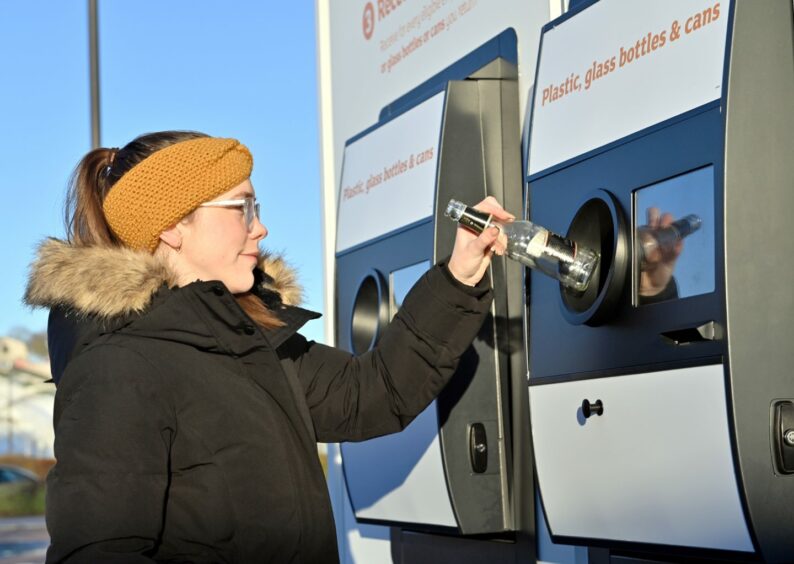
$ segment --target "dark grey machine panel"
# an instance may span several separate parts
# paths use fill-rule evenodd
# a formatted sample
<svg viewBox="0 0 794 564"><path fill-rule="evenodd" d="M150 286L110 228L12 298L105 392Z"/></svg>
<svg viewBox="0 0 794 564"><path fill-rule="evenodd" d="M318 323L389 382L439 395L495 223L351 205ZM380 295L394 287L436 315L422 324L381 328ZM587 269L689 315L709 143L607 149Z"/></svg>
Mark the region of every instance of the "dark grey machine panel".
<svg viewBox="0 0 794 564"><path fill-rule="evenodd" d="M495 298L493 310L472 349L480 360L476 372L467 373L464 367L439 398L440 433L450 495L463 532L510 530L514 528L512 490L513 446L510 417L514 410L526 414L526 408L510 404L510 388L523 378L523 353L520 347L511 347L510 342L519 343L523 305L522 270L502 257L493 261L491 277ZM521 177L519 120L515 68L499 59L467 80L449 82L438 172L435 232L435 260L439 259L451 251L457 226L442 216L448 200L454 198L474 204L488 196L494 196L509 209L518 210L521 206ZM489 455L486 467L474 472L470 438L479 428L487 445ZM494 365L484 359L495 359Z"/></svg>
<svg viewBox="0 0 794 564"><path fill-rule="evenodd" d="M472 347L467 351L455 376L436 401L439 440L445 481L457 528L383 516L375 519L358 516L359 520L421 532L396 538L408 561L412 542L442 531L451 544L465 541L458 535L487 535L478 539L484 547L495 534L501 547L505 541L515 541L514 530L533 530L532 469L528 433L528 402L525 394L511 391L524 389L526 364L520 339L523 310L523 269L497 257L488 276L495 296L493 308ZM475 204L490 194L518 214L523 203L519 117L516 66L498 57L464 80L447 82L437 169L434 216L337 254L337 342L360 353L372 347L389 321L389 298L394 292L394 274L424 262L436 262L450 255L457 226L442 214L450 197ZM372 501L370 492L384 490L372 485L379 475L359 462L369 458L361 453L366 443L342 447L343 463L354 512ZM388 451L380 450L379 465L403 467L406 461L388 460ZM365 489L350 480L354 479L371 481ZM423 438L431 444L433 436ZM530 494L521 493L528 486Z"/></svg>
<svg viewBox="0 0 794 564"><path fill-rule="evenodd" d="M776 450L794 448L784 442L785 429L775 428L775 414L794 401L794 306L792 250L794 246L789 236L794 198L794 13L791 1L749 2L739 0L734 4L735 16L727 87L725 137L725 302L727 326L727 360L729 364L736 451L750 521L761 553L768 562L794 561L794 468L784 468L777 461Z"/></svg>

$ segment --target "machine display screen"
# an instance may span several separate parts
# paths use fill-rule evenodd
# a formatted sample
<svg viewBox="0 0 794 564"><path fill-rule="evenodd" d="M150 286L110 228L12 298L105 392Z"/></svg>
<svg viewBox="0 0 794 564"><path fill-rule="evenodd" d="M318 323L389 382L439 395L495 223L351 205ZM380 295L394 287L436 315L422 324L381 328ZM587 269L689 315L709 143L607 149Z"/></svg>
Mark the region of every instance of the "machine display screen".
<svg viewBox="0 0 794 564"><path fill-rule="evenodd" d="M634 191L633 233L635 305L645 305L709 293L715 291L715 223L714 200L714 166L707 166Z"/></svg>

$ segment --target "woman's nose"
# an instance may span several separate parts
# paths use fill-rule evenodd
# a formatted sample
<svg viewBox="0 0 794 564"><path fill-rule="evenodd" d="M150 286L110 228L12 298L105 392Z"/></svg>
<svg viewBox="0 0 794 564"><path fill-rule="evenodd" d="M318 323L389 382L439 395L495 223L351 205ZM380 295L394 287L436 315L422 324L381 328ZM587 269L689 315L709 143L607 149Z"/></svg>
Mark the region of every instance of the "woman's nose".
<svg viewBox="0 0 794 564"><path fill-rule="evenodd" d="M249 237L255 240L260 240L265 238L268 234L268 230L260 220L257 216L252 224L252 228L249 234Z"/></svg>

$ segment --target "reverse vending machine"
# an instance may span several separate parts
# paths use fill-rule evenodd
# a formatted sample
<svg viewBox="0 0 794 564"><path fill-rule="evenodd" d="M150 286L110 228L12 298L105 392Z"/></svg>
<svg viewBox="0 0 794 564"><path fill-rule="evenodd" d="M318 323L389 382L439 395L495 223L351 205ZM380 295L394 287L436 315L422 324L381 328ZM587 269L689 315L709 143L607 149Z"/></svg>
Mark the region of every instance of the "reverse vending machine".
<svg viewBox="0 0 794 564"><path fill-rule="evenodd" d="M554 542L609 548L612 557L703 557L731 560L794 561L794 300L790 229L794 198L794 23L791 1L666 0L662 2L604 0L588 3L543 28L532 110L527 173L527 217L601 253L600 267L590 287L582 294L563 289L554 280L533 273L528 280L527 337L531 426L538 485L545 517Z"/></svg>
<svg viewBox="0 0 794 564"><path fill-rule="evenodd" d="M384 109L379 122L346 143L339 196L336 247L337 344L359 355L374 347L412 285L431 265L450 254L457 226L442 215L452 196L476 203L490 194L520 210L522 177L515 58L515 35L509 30ZM531 457L528 450L527 401L525 394L510 394L508 390L525 387L525 362L522 347L510 347L507 339L520 336L523 311L523 271L518 267L497 259L490 275L496 298L490 315L452 380L439 397L401 433L341 446L344 474L353 510L359 522L391 525L394 530L443 533L442 539L478 534L480 539L509 534L532 516L532 504L516 501L531 495ZM522 494L514 476L530 484L530 493ZM524 417L523 425L514 425L511 417ZM409 545L412 536L392 541Z"/></svg>

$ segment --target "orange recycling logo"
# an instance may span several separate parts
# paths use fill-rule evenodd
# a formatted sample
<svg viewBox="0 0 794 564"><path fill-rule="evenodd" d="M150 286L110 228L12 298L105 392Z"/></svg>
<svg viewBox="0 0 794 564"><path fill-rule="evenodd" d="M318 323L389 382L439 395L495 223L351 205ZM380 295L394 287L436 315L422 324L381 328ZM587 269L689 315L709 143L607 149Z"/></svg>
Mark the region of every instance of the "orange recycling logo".
<svg viewBox="0 0 794 564"><path fill-rule="evenodd" d="M368 2L365 6L362 18L362 22L363 32L365 39L369 40L371 38L374 31L375 21L375 14L374 7L372 2Z"/></svg>

